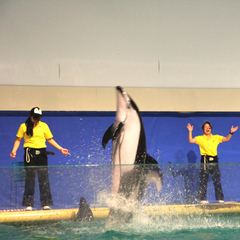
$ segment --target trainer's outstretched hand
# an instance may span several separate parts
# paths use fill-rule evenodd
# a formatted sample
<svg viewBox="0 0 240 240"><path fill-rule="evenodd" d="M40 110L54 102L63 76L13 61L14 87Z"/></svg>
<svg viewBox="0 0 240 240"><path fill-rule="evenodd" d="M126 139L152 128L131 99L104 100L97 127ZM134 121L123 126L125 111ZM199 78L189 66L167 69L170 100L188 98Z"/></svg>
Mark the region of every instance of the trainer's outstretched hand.
<svg viewBox="0 0 240 240"><path fill-rule="evenodd" d="M238 130L238 126L234 127L235 126L232 126L230 132L233 133Z"/></svg>
<svg viewBox="0 0 240 240"><path fill-rule="evenodd" d="M67 149L63 148L60 150L64 155L70 155L71 157L71 155L68 151Z"/></svg>

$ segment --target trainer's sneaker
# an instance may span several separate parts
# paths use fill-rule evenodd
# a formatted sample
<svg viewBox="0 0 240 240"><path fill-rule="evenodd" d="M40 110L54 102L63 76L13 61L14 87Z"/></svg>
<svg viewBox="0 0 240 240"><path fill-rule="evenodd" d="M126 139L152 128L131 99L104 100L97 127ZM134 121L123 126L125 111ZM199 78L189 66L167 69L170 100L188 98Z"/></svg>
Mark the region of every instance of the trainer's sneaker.
<svg viewBox="0 0 240 240"><path fill-rule="evenodd" d="M218 203L224 203L224 200L217 200Z"/></svg>
<svg viewBox="0 0 240 240"><path fill-rule="evenodd" d="M207 204L210 203L206 200L202 200L201 199L200 204Z"/></svg>
<svg viewBox="0 0 240 240"><path fill-rule="evenodd" d="M50 210L52 209L48 206L44 206L43 209L44 210Z"/></svg>
<svg viewBox="0 0 240 240"><path fill-rule="evenodd" d="M25 210L26 211L32 211L32 207L31 206L27 206Z"/></svg>

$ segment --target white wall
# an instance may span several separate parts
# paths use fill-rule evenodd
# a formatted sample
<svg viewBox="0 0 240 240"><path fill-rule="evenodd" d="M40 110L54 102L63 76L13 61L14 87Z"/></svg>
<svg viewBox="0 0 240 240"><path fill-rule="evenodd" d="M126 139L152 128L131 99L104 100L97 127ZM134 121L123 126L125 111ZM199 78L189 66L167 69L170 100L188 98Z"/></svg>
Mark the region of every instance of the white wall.
<svg viewBox="0 0 240 240"><path fill-rule="evenodd" d="M239 42L240 30L240 1L232 0L114 0L0 0L0 85L69 86L92 87L114 87L119 84L124 87L173 88L240 88L240 46Z"/></svg>

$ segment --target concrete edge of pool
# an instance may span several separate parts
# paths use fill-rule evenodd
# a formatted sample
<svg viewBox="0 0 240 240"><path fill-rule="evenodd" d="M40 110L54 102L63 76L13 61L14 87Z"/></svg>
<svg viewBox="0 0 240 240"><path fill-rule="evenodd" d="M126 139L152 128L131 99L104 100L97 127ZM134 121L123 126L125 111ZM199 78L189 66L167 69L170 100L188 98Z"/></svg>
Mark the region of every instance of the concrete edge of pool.
<svg viewBox="0 0 240 240"><path fill-rule="evenodd" d="M143 207L149 216L160 215L177 215L181 214L185 215L190 214L215 214L219 213L223 214L230 213L240 213L240 203L234 202L227 202L223 204L214 203L210 204L201 204L179 205L173 205L151 206L145 206ZM75 220L77 215L78 209L59 209L55 210L46 210L26 211L2 210L0 213L0 224L8 223L33 222L50 221ZM99 219L108 217L109 212L109 208L91 208L95 219Z"/></svg>

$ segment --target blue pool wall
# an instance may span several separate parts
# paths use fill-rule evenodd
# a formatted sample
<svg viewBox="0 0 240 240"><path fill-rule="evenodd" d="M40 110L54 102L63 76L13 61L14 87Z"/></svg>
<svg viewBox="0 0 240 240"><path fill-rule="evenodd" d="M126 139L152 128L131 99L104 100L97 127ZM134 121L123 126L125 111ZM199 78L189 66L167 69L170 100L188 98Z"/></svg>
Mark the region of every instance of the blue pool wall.
<svg viewBox="0 0 240 240"><path fill-rule="evenodd" d="M85 112L45 111L43 115L42 121L48 124L53 134L55 140L63 147L68 148L72 156L65 156L53 147L48 145L47 150L55 152L55 156L49 156L50 185L53 194L54 208L76 207L81 195L84 195L93 206L96 202L96 193L100 191L109 191L110 185L111 142L109 142L105 150L101 147L102 137L106 130L115 121L115 112ZM157 201L162 198L165 204L184 204L184 180L182 176L178 178L170 176L168 169L169 162L172 162L176 169L187 168L188 163L187 154L191 151L197 156L196 163L200 163L199 145L189 143L187 124L190 123L194 126L193 136L202 135L201 125L206 119L211 121L213 128L211 133L227 136L232 126L238 126L240 122L240 113L236 112L203 112L189 113L167 112L141 112L146 135L147 149L148 153L157 160L164 173L164 182L163 191L159 194L155 195L156 189L151 185L146 192L146 196L150 196ZM16 158L12 159L10 155L19 125L27 120L29 111L0 111L0 126L1 138L0 151L1 155L0 162L2 181L1 185L0 202L0 208L16 208L16 203L8 204L12 193L11 184L12 162L16 162L23 161L23 142L18 150ZM223 176L223 186L226 200L231 201L240 201L240 193L238 193L240 179L238 179L240 153L239 149L240 143L240 130L238 130L229 142L225 142L219 145L218 149L218 153L221 171ZM208 199L214 201L215 199L212 184L209 184ZM17 207L21 207L21 202L23 189L20 189L17 198ZM36 206L39 206L38 187L36 187Z"/></svg>
<svg viewBox="0 0 240 240"><path fill-rule="evenodd" d="M48 124L53 134L53 138L63 147L69 149L71 156L64 156L49 144L47 150L55 152L55 156L49 156L49 165L74 165L97 164L110 164L111 144L110 141L105 150L101 147L102 137L106 130L115 121L115 112L57 112L52 111L43 113L42 121ZM212 133L227 136L232 126L236 126L240 125L240 113L232 112L206 112L188 113L166 112L141 112L146 135L147 149L148 153L156 159L160 163L167 163L174 160L174 156L180 152L184 155L183 163L187 163L187 153L192 149L197 155L199 161L199 149L198 145L188 143L188 133L187 124L190 123L194 126L193 132L193 136L201 135L203 134L201 126L205 119L210 120L213 127ZM23 140L20 146L15 159L11 159L10 155L16 136L17 131L21 123L25 122L28 116L29 112L21 111L0 111L0 126L1 140L0 149L1 155L0 162L0 166L11 166L11 161L23 161ZM240 130L238 130L229 142L225 142L219 145L218 150L219 161L228 163L231 162L239 162L240 152L239 148L240 144Z"/></svg>

